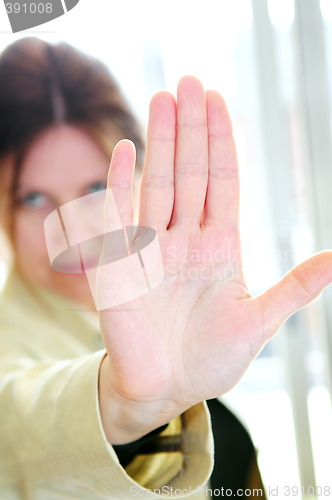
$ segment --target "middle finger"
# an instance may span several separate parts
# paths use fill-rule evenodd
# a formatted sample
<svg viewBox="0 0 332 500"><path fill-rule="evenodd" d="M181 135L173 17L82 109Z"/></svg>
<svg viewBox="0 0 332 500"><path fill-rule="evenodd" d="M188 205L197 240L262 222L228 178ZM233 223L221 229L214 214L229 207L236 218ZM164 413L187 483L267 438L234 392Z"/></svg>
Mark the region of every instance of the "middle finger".
<svg viewBox="0 0 332 500"><path fill-rule="evenodd" d="M207 122L206 105L204 89L199 80L191 76L186 76L179 81L177 96L177 128L174 181L175 185L173 213L170 225L179 224L200 225L201 218L205 201L208 177L208 143Z"/></svg>

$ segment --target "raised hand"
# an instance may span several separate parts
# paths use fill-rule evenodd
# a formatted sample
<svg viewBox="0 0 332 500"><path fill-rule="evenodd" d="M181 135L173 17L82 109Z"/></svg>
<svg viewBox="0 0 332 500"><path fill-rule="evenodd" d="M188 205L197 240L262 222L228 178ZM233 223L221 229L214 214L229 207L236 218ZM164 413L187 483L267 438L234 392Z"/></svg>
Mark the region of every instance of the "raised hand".
<svg viewBox="0 0 332 500"><path fill-rule="evenodd" d="M328 251L316 255L291 271L278 283L259 297L251 298L243 276L238 218L239 198L239 180L235 147L230 119L223 98L215 91L204 91L200 82L193 77L184 77L178 84L177 103L171 94L164 92L157 93L151 100L145 164L141 186L139 225L153 227L157 232L163 257L165 278L158 287L141 297L114 309L110 308L100 312L101 327L107 354L101 367L100 384L100 401L103 424L108 438L113 444L128 442L165 423L200 401L221 395L233 387L265 344L276 332L286 318L313 300L332 279L332 252ZM121 141L114 151L108 180L124 225L132 225L133 210L131 196L131 187L135 158L133 145L128 141Z"/></svg>

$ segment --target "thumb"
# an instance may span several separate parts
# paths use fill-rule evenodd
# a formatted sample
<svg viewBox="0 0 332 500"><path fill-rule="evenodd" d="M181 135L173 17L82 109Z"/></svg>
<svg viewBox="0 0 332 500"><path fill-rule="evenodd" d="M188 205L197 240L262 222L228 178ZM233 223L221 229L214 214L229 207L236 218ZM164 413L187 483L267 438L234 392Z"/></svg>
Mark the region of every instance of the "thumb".
<svg viewBox="0 0 332 500"><path fill-rule="evenodd" d="M256 299L258 301L264 321L266 334L268 338L273 335L285 320L294 313L314 300L328 284L332 282L332 251L325 251L316 254L290 271L275 285Z"/></svg>

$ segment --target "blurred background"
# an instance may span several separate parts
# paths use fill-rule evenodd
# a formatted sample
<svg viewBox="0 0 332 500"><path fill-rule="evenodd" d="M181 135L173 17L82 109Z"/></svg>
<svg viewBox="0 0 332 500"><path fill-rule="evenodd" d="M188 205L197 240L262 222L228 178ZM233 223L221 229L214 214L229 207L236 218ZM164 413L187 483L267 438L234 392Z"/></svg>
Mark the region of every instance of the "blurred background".
<svg viewBox="0 0 332 500"><path fill-rule="evenodd" d="M178 79L185 74L193 74L202 80L205 87L217 89L226 98L233 121L240 165L241 187L241 222L244 264L249 288L253 296L262 293L293 266L315 252L332 247L332 157L331 112L332 72L332 0L170 0L163 2L156 0L80 0L79 4L66 15L42 26L15 35L11 33L4 6L0 1L0 50L18 38L34 35L52 42L65 40L104 61L115 75L144 126L147 121L149 100L155 92L163 89L175 92ZM248 428L258 450L259 464L267 492L272 499L277 485L279 497L313 498L332 496L332 423L331 400L332 376L332 286L309 307L293 316L257 358L238 386L222 398ZM283 485L293 487L289 496Z"/></svg>

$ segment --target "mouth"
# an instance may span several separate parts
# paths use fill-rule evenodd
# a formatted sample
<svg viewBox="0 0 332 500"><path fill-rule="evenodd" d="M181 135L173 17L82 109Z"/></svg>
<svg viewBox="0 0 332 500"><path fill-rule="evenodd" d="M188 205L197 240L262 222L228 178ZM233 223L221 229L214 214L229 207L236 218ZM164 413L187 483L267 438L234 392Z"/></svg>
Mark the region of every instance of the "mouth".
<svg viewBox="0 0 332 500"><path fill-rule="evenodd" d="M82 265L81 262L74 262L70 263L62 263L56 267L55 271L59 273L70 274L75 274L75 275L84 273L84 270Z"/></svg>
<svg viewBox="0 0 332 500"><path fill-rule="evenodd" d="M98 257L86 258L79 260L72 261L66 262L62 261L62 263L58 262L55 268L53 267L54 270L61 273L70 274L84 274L87 270L92 269L97 267L99 262L99 255Z"/></svg>

